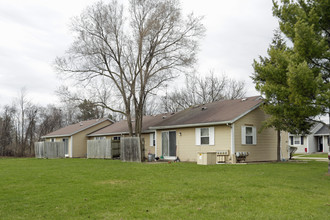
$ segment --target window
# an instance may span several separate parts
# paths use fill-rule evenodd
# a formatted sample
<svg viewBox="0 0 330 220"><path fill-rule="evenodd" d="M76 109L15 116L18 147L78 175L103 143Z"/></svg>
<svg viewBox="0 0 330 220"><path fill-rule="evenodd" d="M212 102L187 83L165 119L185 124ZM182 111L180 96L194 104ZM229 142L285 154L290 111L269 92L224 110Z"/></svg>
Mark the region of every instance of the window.
<svg viewBox="0 0 330 220"><path fill-rule="evenodd" d="M209 143L209 128L202 128L200 129L201 133L200 136L201 134L201 144L204 145L206 144L207 146Z"/></svg>
<svg viewBox="0 0 330 220"><path fill-rule="evenodd" d="M214 127L205 127L203 128L196 128L195 132L196 140L196 145L214 145Z"/></svg>
<svg viewBox="0 0 330 220"><path fill-rule="evenodd" d="M295 136L294 139L294 145L300 145L300 137L299 136Z"/></svg>
<svg viewBox="0 0 330 220"><path fill-rule="evenodd" d="M247 127L245 128L246 130L246 135L245 133L246 139L246 144L253 144L253 131L252 127Z"/></svg>
<svg viewBox="0 0 330 220"><path fill-rule="evenodd" d="M94 138L96 140L102 140L107 138L104 136L99 136Z"/></svg>
<svg viewBox="0 0 330 220"><path fill-rule="evenodd" d="M290 144L293 145L303 145L304 143L304 136L290 136Z"/></svg>
<svg viewBox="0 0 330 220"><path fill-rule="evenodd" d="M50 142L55 142L55 138L51 138Z"/></svg>
<svg viewBox="0 0 330 220"><path fill-rule="evenodd" d="M155 140L155 133L150 133L150 146L155 146L156 145Z"/></svg>
<svg viewBox="0 0 330 220"><path fill-rule="evenodd" d="M252 126L242 126L242 144L247 145L256 145L256 127Z"/></svg>
<svg viewBox="0 0 330 220"><path fill-rule="evenodd" d="M112 140L116 140L120 141L120 136L116 136L112 138Z"/></svg>

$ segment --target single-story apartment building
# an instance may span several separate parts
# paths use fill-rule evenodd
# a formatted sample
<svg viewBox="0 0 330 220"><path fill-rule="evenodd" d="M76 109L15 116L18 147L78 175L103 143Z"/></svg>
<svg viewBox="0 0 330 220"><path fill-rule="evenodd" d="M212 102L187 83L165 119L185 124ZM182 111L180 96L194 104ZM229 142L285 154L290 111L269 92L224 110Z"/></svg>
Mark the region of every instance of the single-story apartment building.
<svg viewBox="0 0 330 220"><path fill-rule="evenodd" d="M41 137L47 142L65 142L65 156L73 158L74 157L86 157L87 151L87 134L88 134L105 127L113 123L113 121L107 118L101 119L95 119L84 121L71 125L62 128Z"/></svg>
<svg viewBox="0 0 330 220"><path fill-rule="evenodd" d="M210 152L223 154L224 162L231 163L236 163L237 155L244 155L249 154L246 159L247 162L260 161L276 161L277 157L277 133L274 129L270 128L261 129L264 122L268 117L261 108L263 102L262 97L257 96L233 100L225 100L194 106L179 112L173 113L160 114L153 116L143 116L142 136L145 144L145 156L150 153L158 157L170 160L179 159L182 161L189 161L196 162L200 153ZM82 122L58 130L44 136L47 141L63 141L67 143L67 148L66 153L68 157L86 157L87 149L87 140L108 139L118 140L122 137L129 136L127 121L123 120L115 123L108 119L100 119ZM281 132L281 158L285 160L289 158L289 137L287 132Z"/></svg>
<svg viewBox="0 0 330 220"><path fill-rule="evenodd" d="M176 113L167 119L162 121L156 125L149 128L151 130L156 130L156 143L155 150L156 156L162 156L166 159L170 159L178 157L182 161L196 161L199 152L208 152L227 151L229 156L226 157L226 162L236 163L236 156L237 152L249 152L249 156L246 159L247 162L258 161L276 161L277 157L277 134L274 129L268 128L261 130L263 121L268 117L260 107L263 103L261 96L255 96L247 98L234 100L225 100L191 107L185 110ZM281 155L282 159L288 159L289 155L288 150L288 133L282 131L281 138Z"/></svg>
<svg viewBox="0 0 330 220"><path fill-rule="evenodd" d="M150 127L154 126L167 119L174 115L173 113L163 113L165 114L151 115L147 116L143 116L142 123L142 132L141 136L144 140L145 152L145 157L147 157L149 153L151 154L155 154L156 138L155 134L155 130L150 129ZM127 120L121 120L123 121L116 122L104 128L91 133L87 135L89 140L107 139L118 140L122 137L126 137L129 135L129 131L128 127ZM134 132L135 125L134 120L132 124L133 126L133 130Z"/></svg>

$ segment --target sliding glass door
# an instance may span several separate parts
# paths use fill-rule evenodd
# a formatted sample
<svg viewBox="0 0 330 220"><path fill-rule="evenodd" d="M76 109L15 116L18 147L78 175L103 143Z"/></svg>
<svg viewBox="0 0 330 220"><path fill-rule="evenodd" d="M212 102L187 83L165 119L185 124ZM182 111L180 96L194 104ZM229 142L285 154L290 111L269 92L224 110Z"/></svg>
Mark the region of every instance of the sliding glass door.
<svg viewBox="0 0 330 220"><path fill-rule="evenodd" d="M170 157L175 157L176 155L176 131L164 131L166 132L162 132L162 154L165 158L165 156Z"/></svg>

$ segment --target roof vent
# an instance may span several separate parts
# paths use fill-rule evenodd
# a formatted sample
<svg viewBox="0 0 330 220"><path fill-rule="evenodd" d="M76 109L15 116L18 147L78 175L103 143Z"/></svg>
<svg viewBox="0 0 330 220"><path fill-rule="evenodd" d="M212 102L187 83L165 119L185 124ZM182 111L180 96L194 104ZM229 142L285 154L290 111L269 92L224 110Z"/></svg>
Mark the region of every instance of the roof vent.
<svg viewBox="0 0 330 220"><path fill-rule="evenodd" d="M174 115L176 113L172 112L171 115Z"/></svg>
<svg viewBox="0 0 330 220"><path fill-rule="evenodd" d="M80 126L83 126L83 123L81 122L79 122Z"/></svg>
<svg viewBox="0 0 330 220"><path fill-rule="evenodd" d="M167 116L162 116L162 119L165 119L166 117Z"/></svg>
<svg viewBox="0 0 330 220"><path fill-rule="evenodd" d="M201 111L202 109L202 111L207 110L207 107L202 107Z"/></svg>
<svg viewBox="0 0 330 220"><path fill-rule="evenodd" d="M242 101L242 102L247 100L247 98L244 98L240 100Z"/></svg>

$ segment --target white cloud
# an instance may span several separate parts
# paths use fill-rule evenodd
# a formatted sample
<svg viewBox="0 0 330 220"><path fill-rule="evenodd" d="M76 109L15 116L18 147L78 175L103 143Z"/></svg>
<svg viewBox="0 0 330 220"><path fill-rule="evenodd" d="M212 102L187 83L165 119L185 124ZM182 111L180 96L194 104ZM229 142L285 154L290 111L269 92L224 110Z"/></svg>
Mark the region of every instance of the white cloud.
<svg viewBox="0 0 330 220"><path fill-rule="evenodd" d="M26 87L33 100L41 104L51 103L57 100L53 92L60 83L52 66L55 57L63 54L73 40L69 30L70 18L79 15L84 8L97 0L72 0L68 1L58 0L1 0L0 5L0 27L2 31L0 38L0 105L10 104L12 98L16 96L22 87ZM276 19L272 17L271 9L272 5L271 1L257 0L245 1L237 0L225 1L203 0L185 0L181 2L185 13L193 11L197 15L205 15L204 23L207 29L206 37L201 43L201 48L198 71L200 73L207 73L211 70L220 74L225 73L233 78L246 80L250 96L256 94L250 76L253 71L251 62L260 55L264 55L272 37L272 32L277 26Z"/></svg>

